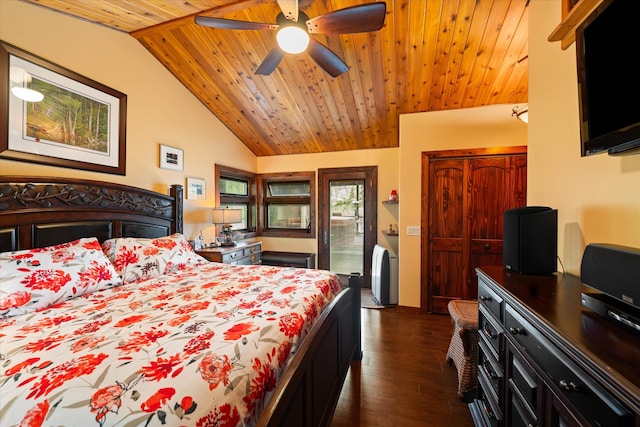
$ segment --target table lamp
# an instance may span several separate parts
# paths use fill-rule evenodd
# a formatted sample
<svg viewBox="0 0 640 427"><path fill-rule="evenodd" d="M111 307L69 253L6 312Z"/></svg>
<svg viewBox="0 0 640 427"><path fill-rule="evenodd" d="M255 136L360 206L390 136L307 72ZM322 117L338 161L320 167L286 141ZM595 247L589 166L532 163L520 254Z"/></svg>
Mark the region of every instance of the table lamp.
<svg viewBox="0 0 640 427"><path fill-rule="evenodd" d="M221 246L235 246L235 242L233 239L233 233L231 229L231 224L242 222L242 211L239 209L217 208L212 208L213 218L213 224L220 226L222 239Z"/></svg>

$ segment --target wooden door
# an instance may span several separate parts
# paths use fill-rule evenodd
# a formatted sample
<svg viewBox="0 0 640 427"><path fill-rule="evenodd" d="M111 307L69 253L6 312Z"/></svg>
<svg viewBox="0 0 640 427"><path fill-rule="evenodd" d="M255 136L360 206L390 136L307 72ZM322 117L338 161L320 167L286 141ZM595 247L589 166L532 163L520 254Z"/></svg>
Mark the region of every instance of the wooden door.
<svg viewBox="0 0 640 427"><path fill-rule="evenodd" d="M423 219L426 231L423 235L422 253L426 254L422 267L422 310L436 313L447 313L447 304L452 299L477 299L477 279L475 268L481 265L502 265L503 210L526 205L526 151L521 147L511 147L499 152L484 150L471 150L424 153L428 158L423 160Z"/></svg>
<svg viewBox="0 0 640 427"><path fill-rule="evenodd" d="M429 240L427 261L428 265L428 293L429 297L427 311L432 312L442 312L443 306L445 310L449 295L462 295L465 272L464 247L463 240L466 232L465 228L467 224L465 220L466 203L465 192L465 161L460 159L432 161L429 165L429 181L431 185L429 193L428 212L438 212L428 216L429 222L428 230Z"/></svg>

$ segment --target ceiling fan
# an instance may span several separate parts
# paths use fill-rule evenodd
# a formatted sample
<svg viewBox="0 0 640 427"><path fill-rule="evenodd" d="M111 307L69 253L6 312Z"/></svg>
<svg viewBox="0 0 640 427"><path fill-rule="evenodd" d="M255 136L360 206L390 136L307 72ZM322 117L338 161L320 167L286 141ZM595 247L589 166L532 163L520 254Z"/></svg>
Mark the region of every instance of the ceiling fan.
<svg viewBox="0 0 640 427"><path fill-rule="evenodd" d="M274 71L286 53L300 53L307 50L312 59L332 77L337 77L350 69L340 57L323 44L309 37L309 34L349 34L376 31L383 27L386 11L386 2L376 2L343 8L310 19L305 13L299 10L298 0L278 0L277 2L282 12L277 15L275 24L262 23L202 16L195 16L195 22L200 25L220 29L243 30L265 30L276 31L276 37L278 45L273 48L254 73L261 75L269 75Z"/></svg>

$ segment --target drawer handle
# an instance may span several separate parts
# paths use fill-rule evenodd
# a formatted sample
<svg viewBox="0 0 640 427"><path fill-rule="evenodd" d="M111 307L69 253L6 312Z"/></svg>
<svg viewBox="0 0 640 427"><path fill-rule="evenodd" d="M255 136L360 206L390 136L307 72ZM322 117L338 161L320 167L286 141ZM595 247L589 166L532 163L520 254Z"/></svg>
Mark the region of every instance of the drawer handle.
<svg viewBox="0 0 640 427"><path fill-rule="evenodd" d="M492 300L490 296L485 296L483 295L479 296L479 298L481 301L490 301Z"/></svg>
<svg viewBox="0 0 640 427"><path fill-rule="evenodd" d="M491 419L496 419L497 421L497 418L491 409L489 404L484 395L482 398L482 405L485 412L487 416Z"/></svg>
<svg viewBox="0 0 640 427"><path fill-rule="evenodd" d="M511 327L510 326L509 331L512 335L524 335L525 333L524 329L515 327Z"/></svg>
<svg viewBox="0 0 640 427"><path fill-rule="evenodd" d="M559 384L562 389L567 392L580 392L582 389L580 385L575 383L572 381L568 381L563 379L559 381Z"/></svg>
<svg viewBox="0 0 640 427"><path fill-rule="evenodd" d="M491 339L495 339L497 335L493 333L493 331L487 328L486 329L486 324L484 328L483 326L483 331L487 337Z"/></svg>
<svg viewBox="0 0 640 427"><path fill-rule="evenodd" d="M498 378L498 375L495 373L493 371L490 367L488 362L485 362L483 365L484 370L487 375L490 379L494 380Z"/></svg>

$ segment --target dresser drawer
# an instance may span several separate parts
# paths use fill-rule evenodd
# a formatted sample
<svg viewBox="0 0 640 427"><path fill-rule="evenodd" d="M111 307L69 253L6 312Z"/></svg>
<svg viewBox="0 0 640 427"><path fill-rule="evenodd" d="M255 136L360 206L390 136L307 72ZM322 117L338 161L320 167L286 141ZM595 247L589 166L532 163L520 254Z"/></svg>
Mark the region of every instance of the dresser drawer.
<svg viewBox="0 0 640 427"><path fill-rule="evenodd" d="M478 299L479 303L487 309L491 314L496 319L501 322L503 321L503 317L502 313L503 309L503 299L497 293L493 291L487 283L485 283L483 278L479 275L478 286Z"/></svg>
<svg viewBox="0 0 640 427"><path fill-rule="evenodd" d="M509 342L506 343L507 353L507 370L508 378L506 382L507 392L507 397L506 401L507 407L506 413L507 425L518 426L516 425L529 426L538 425L538 415L544 416L541 412L544 402L543 393L541 389L542 385L540 378L535 372L534 368L529 364Z"/></svg>
<svg viewBox="0 0 640 427"><path fill-rule="evenodd" d="M481 304L479 307L479 319L478 330L480 341L485 343L490 349L495 359L502 363L504 362L501 358L503 346L502 344L503 336L503 330L500 324L496 323L492 316L487 313L487 309Z"/></svg>
<svg viewBox="0 0 640 427"><path fill-rule="evenodd" d="M256 254L261 252L261 245L259 244L255 245L253 245L244 249L244 253L243 251L244 256L248 256Z"/></svg>
<svg viewBox="0 0 640 427"><path fill-rule="evenodd" d="M499 402L490 390L491 390L491 386L487 382L486 377L482 371L479 371L478 380L479 385L478 389L478 393L476 401L480 408L480 412L483 419L483 425L494 427L502 426L503 414Z"/></svg>
<svg viewBox="0 0 640 427"><path fill-rule="evenodd" d="M237 263L237 259L238 260L244 256L244 249L240 249L236 250L227 252L222 255L222 263L226 263L231 264Z"/></svg>
<svg viewBox="0 0 640 427"><path fill-rule="evenodd" d="M625 407L603 388L588 377L579 367L569 360L547 339L543 336L525 319L507 304L505 311L505 332L519 344L519 349L524 353L537 365L538 369L546 374L558 394L563 396L577 411L594 425L617 427L633 427L633 416L626 407Z"/></svg>
<svg viewBox="0 0 640 427"><path fill-rule="evenodd" d="M237 265L251 265L256 264L252 258L252 256L247 256L249 257L242 257L234 261L230 262L230 264Z"/></svg>
<svg viewBox="0 0 640 427"><path fill-rule="evenodd" d="M509 427L529 427L537 425L536 422L536 417L532 416L528 409L520 401L516 395L512 395L510 405L511 410L510 415L510 419L507 420Z"/></svg>
<svg viewBox="0 0 640 427"><path fill-rule="evenodd" d="M479 350L478 371L485 375L487 383L490 384L495 396L501 396L502 394L503 370L501 365L496 360L483 340L480 340L479 345Z"/></svg>
<svg viewBox="0 0 640 427"><path fill-rule="evenodd" d="M534 413L538 405L537 399L538 397L538 384L535 378L535 374L531 373L525 363L527 363L520 360L514 355L512 360L511 369L511 377L509 380L510 387L524 400Z"/></svg>

